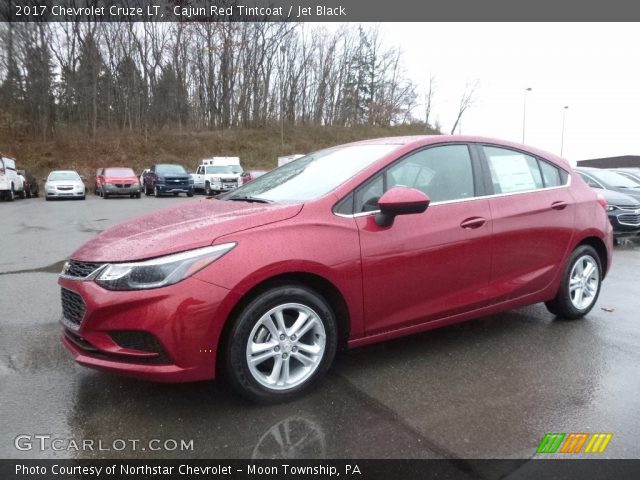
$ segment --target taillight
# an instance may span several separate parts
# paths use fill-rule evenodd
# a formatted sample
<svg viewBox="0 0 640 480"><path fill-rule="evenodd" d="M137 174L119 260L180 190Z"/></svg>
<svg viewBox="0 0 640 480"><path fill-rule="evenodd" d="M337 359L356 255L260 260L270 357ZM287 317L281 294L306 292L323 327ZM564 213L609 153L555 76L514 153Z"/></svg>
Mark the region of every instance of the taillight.
<svg viewBox="0 0 640 480"><path fill-rule="evenodd" d="M608 206L607 201L604 196L599 193L597 193L597 200L601 207L606 211Z"/></svg>

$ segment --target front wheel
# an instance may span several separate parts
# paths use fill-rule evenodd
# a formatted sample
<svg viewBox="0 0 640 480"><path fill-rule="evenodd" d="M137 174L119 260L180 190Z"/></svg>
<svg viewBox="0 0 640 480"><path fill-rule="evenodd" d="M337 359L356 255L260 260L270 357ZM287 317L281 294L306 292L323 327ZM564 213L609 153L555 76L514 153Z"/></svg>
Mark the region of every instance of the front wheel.
<svg viewBox="0 0 640 480"><path fill-rule="evenodd" d="M160 193L159 189L157 185L156 184L153 188L153 195L157 198L161 197L160 196Z"/></svg>
<svg viewBox="0 0 640 480"><path fill-rule="evenodd" d="M224 352L224 365L228 379L235 390L248 399L260 403L274 403L289 400L311 389L324 375L332 363L337 348L337 330L335 316L329 304L316 292L301 285L291 284L273 288L262 293L248 304L237 318L230 331Z"/></svg>
<svg viewBox="0 0 640 480"><path fill-rule="evenodd" d="M208 180L205 184L205 187L204 192L206 196L212 196L213 194L210 183Z"/></svg>
<svg viewBox="0 0 640 480"><path fill-rule="evenodd" d="M580 319L590 312L596 302L600 292L602 280L602 268L600 259L596 251L590 245L581 245L571 255L565 268L558 293L554 299L545 303L548 310L559 317L567 319Z"/></svg>

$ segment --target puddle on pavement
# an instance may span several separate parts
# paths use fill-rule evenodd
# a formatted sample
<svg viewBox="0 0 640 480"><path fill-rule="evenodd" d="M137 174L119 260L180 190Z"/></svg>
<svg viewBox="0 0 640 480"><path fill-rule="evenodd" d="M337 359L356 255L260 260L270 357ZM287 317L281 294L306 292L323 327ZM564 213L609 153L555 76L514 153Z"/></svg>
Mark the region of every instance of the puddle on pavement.
<svg viewBox="0 0 640 480"><path fill-rule="evenodd" d="M0 276L4 275L8 275L30 273L60 273L66 261L67 260L62 260L46 266L37 268L16 270L12 271L4 272L0 272Z"/></svg>

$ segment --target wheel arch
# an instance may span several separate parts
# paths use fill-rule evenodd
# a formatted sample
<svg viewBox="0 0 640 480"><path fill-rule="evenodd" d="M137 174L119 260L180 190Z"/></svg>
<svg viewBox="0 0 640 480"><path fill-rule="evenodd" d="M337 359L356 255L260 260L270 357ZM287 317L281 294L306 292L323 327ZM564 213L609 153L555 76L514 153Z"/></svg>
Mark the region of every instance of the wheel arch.
<svg viewBox="0 0 640 480"><path fill-rule="evenodd" d="M591 246L595 250L598 255L602 268L602 278L604 279L608 271L609 266L609 262L607 248L605 242L600 238L596 236L589 236L584 238L578 243L574 249L582 245L587 245Z"/></svg>
<svg viewBox="0 0 640 480"><path fill-rule="evenodd" d="M351 322L349 310L345 298L338 288L330 281L324 277L315 273L296 271L276 275L262 280L248 290L235 304L228 315L219 338L216 356L216 378L222 370L224 360L223 358L233 323L243 309L260 294L270 289L281 285L294 284L308 287L314 290L328 302L335 314L338 332L338 348L345 348L349 337Z"/></svg>

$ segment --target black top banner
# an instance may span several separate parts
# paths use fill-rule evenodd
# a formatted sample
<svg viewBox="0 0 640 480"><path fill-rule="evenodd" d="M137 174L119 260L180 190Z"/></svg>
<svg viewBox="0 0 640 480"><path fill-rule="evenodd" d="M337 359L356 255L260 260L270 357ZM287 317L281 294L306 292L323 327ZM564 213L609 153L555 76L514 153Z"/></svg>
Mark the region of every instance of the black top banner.
<svg viewBox="0 0 640 480"><path fill-rule="evenodd" d="M411 22L452 21L640 21L640 3L626 0L611 0L604 2L597 0L535 0L447 0L395 0L391 2L387 0L3 0L0 4L0 21L23 22L75 22L79 21L104 22L225 22L265 22Z"/></svg>

